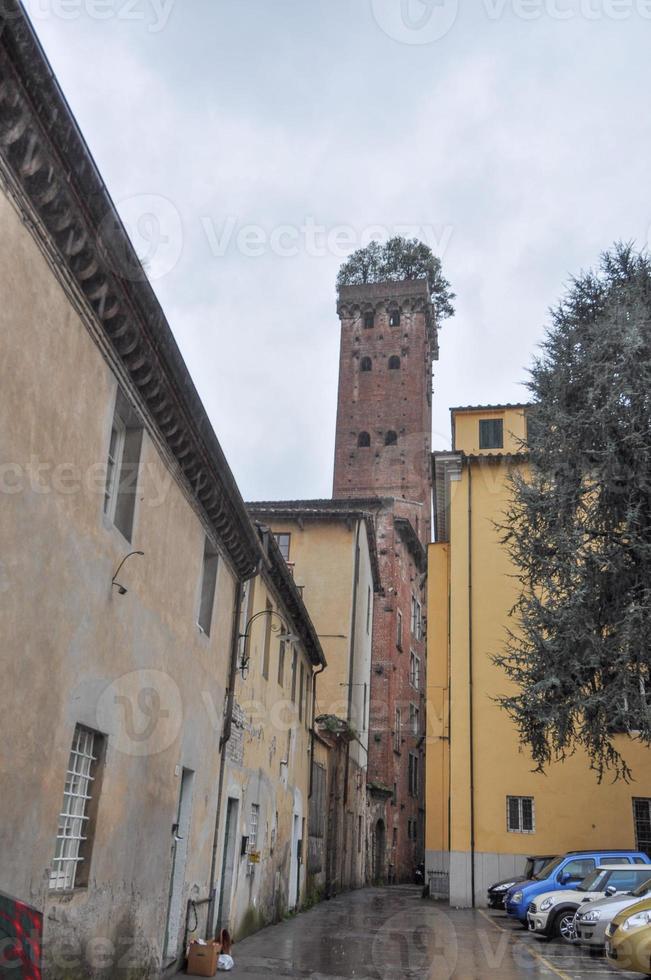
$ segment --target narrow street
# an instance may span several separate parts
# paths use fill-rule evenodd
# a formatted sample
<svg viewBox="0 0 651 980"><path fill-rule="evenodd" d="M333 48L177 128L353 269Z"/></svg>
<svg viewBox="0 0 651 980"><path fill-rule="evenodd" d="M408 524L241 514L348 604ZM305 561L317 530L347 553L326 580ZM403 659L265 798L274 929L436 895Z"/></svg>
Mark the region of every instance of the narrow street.
<svg viewBox="0 0 651 980"><path fill-rule="evenodd" d="M268 980L273 977L303 980L338 980L345 977L366 980L473 980L554 977L575 980L597 980L601 977L630 978L640 976L611 970L603 958L594 958L579 949L560 943L543 943L513 925L503 915L455 910L421 899L418 887L402 886L390 888L366 889L346 894L276 926L272 926L237 944L233 952L235 967L233 974L242 980Z"/></svg>

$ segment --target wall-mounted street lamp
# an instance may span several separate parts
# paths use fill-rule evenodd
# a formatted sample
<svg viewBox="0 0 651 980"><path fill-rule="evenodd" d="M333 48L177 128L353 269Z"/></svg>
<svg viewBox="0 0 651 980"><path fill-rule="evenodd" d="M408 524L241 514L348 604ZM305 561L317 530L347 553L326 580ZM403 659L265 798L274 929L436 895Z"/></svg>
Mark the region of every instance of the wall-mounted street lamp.
<svg viewBox="0 0 651 980"><path fill-rule="evenodd" d="M144 551L133 551L129 553L122 559L111 581L111 586L117 589L119 595L125 595L128 591L128 589L117 581L117 576L128 558L134 555L144 556Z"/></svg>
<svg viewBox="0 0 651 980"><path fill-rule="evenodd" d="M260 611L252 616L246 624L244 632L239 634L239 640L244 642L239 665L239 669L242 679L246 679L248 674L250 658L246 648L246 642L249 638L252 624L260 617L265 616L276 617L279 621L278 625L271 623L270 628L277 636L278 641L289 645L295 642L300 638L297 635L290 632L288 627L284 620L279 613L272 609L266 609Z"/></svg>

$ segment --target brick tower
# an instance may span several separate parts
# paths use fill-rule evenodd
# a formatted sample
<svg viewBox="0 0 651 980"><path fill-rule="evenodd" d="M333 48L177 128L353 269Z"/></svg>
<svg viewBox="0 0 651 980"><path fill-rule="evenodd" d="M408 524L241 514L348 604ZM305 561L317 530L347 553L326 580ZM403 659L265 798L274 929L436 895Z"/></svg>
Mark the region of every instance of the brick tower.
<svg viewBox="0 0 651 980"><path fill-rule="evenodd" d="M426 671L424 610L427 545L430 540L431 470L430 466L432 361L438 357L437 330L426 279L339 287L338 312L341 323L340 365L334 475L334 497L380 497L384 501L377 518L378 552L383 593L375 599L369 732L370 876L371 880L408 880L424 855L424 748Z"/></svg>

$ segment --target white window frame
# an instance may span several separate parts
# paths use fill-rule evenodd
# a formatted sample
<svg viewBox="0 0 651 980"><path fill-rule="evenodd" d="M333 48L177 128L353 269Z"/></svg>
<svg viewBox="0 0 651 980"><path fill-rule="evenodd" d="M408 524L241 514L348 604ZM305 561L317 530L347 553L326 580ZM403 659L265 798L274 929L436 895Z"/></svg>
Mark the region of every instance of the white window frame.
<svg viewBox="0 0 651 980"><path fill-rule="evenodd" d="M420 668L421 664L420 657L412 650L410 653L410 685L416 690L420 690Z"/></svg>
<svg viewBox="0 0 651 980"><path fill-rule="evenodd" d="M400 707L395 707L395 718L394 741L394 751L399 752L401 751L401 728L402 724L401 711Z"/></svg>
<svg viewBox="0 0 651 980"><path fill-rule="evenodd" d="M95 776L91 774L98 759L97 750L97 734L84 726L76 725L67 767L63 799L56 839L55 854L50 871L49 890L57 892L74 890L79 866L85 858L80 855L81 845L88 840L88 806L93 797L92 793Z"/></svg>
<svg viewBox="0 0 651 980"><path fill-rule="evenodd" d="M397 610L396 631L396 645L398 650L402 652L403 646L403 618L401 610Z"/></svg>
<svg viewBox="0 0 651 980"><path fill-rule="evenodd" d="M197 614L197 625L200 631L207 636L210 636L214 614L214 609L219 571L219 555L207 536L204 542L204 548L202 560L202 569L200 586L199 607Z"/></svg>
<svg viewBox="0 0 651 980"><path fill-rule="evenodd" d="M420 726L420 713L419 708L415 703L410 703L409 709L410 711L410 727L413 735L418 737Z"/></svg>
<svg viewBox="0 0 651 980"><path fill-rule="evenodd" d="M535 833L536 829L535 798L531 796L516 796L508 795L506 798L506 816L507 832L513 833L530 834ZM528 800L531 804L531 829L524 829L523 810L523 802ZM510 807L511 801L517 801L518 805L518 827L511 826L511 809Z"/></svg>
<svg viewBox="0 0 651 980"><path fill-rule="evenodd" d="M107 468L104 504L104 512L111 523L114 523L119 494L120 478L123 462L126 433L126 425L116 410L113 417L107 459ZM115 444L113 447L114 433L115 435Z"/></svg>

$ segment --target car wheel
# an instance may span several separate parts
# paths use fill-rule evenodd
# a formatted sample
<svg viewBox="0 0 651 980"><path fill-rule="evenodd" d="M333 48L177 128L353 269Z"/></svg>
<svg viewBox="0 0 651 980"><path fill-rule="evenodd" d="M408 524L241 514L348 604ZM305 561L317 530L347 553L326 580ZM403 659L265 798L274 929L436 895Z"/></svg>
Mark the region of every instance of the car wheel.
<svg viewBox="0 0 651 980"><path fill-rule="evenodd" d="M567 941L573 941L576 937L574 922L575 913L573 909L559 913L555 918L552 932L554 936Z"/></svg>

